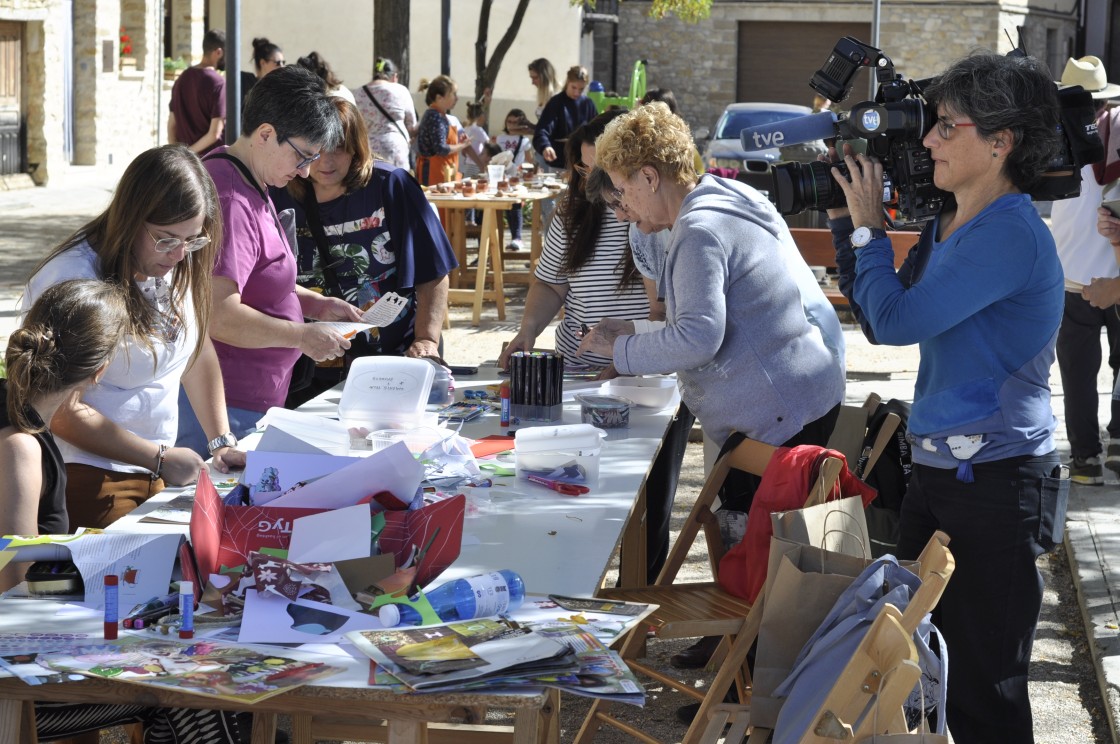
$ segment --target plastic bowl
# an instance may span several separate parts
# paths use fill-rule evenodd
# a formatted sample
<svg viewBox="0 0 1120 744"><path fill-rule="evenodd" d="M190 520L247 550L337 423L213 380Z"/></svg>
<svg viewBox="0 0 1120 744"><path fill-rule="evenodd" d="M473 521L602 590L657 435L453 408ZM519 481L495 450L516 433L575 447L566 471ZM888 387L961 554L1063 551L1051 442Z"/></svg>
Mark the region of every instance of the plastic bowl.
<svg viewBox="0 0 1120 744"><path fill-rule="evenodd" d="M367 437L374 452L385 449L399 441L404 442L412 454L421 454L432 445L453 433L447 429L431 427L423 427L411 429L384 429L372 432Z"/></svg>
<svg viewBox="0 0 1120 744"><path fill-rule="evenodd" d="M676 386L676 379L666 377L619 377L607 381L601 388L605 394L621 397L639 406L659 409L663 409L672 401Z"/></svg>
<svg viewBox="0 0 1120 744"><path fill-rule="evenodd" d="M592 394L584 393L575 395L576 400L581 403L581 419L583 423L604 429L628 427L631 401L612 395Z"/></svg>

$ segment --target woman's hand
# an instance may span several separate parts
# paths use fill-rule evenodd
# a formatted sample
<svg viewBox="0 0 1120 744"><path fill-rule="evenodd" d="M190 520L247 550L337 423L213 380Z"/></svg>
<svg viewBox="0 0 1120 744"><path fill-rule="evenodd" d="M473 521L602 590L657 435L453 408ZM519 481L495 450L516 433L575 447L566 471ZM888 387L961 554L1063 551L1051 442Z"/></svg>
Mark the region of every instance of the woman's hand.
<svg viewBox="0 0 1120 744"><path fill-rule="evenodd" d="M359 322L361 318L361 313L357 308L341 298L320 295L321 299L316 305L316 314L309 317L324 321L340 321Z"/></svg>
<svg viewBox="0 0 1120 744"><path fill-rule="evenodd" d="M302 328L301 339L298 347L300 351L318 362L340 357L346 349L350 348L350 342L333 329L320 323L305 323Z"/></svg>
<svg viewBox="0 0 1120 744"><path fill-rule="evenodd" d="M555 151L550 145L542 150L540 154L547 163L551 163L555 161L557 156Z"/></svg>
<svg viewBox="0 0 1120 744"><path fill-rule="evenodd" d="M611 318L604 318L584 335L577 352L578 356L590 353L609 358L613 358L613 348L615 340L621 336L635 334L634 322Z"/></svg>
<svg viewBox="0 0 1120 744"><path fill-rule="evenodd" d="M855 226L881 227L883 223L882 209L883 205L883 168L880 162L863 154L853 155L849 146L845 145L844 161L848 168L850 179L845 177L834 167L831 172L834 179L844 192L847 206Z"/></svg>
<svg viewBox="0 0 1120 744"><path fill-rule="evenodd" d="M214 468L222 473L228 473L234 470L244 470L246 463L246 452L232 447L222 447L215 450L212 454L213 459L212 462Z"/></svg>
<svg viewBox="0 0 1120 744"><path fill-rule="evenodd" d="M533 350L536 339L536 336L529 336L522 331L515 336L505 347L500 354L498 361L498 367L504 370L508 369L509 359L512 354L518 351L527 352Z"/></svg>
<svg viewBox="0 0 1120 744"><path fill-rule="evenodd" d="M596 378L596 380L609 380L620 376L612 361L607 367L605 367Z"/></svg>
<svg viewBox="0 0 1120 744"><path fill-rule="evenodd" d="M1120 219L1117 218L1107 209L1101 206L1098 210L1098 216L1097 229L1099 233L1115 245L1120 242Z"/></svg>
<svg viewBox="0 0 1120 744"><path fill-rule="evenodd" d="M405 352L405 356L410 358L439 357L438 348L437 343L427 339L415 339L410 346Z"/></svg>
<svg viewBox="0 0 1120 744"><path fill-rule="evenodd" d="M190 484L196 481L201 468L204 467L204 461L198 454L189 448L179 447L170 447L164 454L164 460L159 475L168 486L181 486Z"/></svg>
<svg viewBox="0 0 1120 744"><path fill-rule="evenodd" d="M1120 278L1093 278L1090 284L1085 286L1082 290L1082 296L1092 306L1099 309L1105 309L1120 304Z"/></svg>

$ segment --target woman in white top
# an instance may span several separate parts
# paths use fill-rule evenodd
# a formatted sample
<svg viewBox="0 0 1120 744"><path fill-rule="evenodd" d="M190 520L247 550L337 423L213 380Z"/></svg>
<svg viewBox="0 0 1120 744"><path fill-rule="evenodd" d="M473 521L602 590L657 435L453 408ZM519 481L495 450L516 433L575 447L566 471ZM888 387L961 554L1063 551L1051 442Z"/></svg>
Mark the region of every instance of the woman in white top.
<svg viewBox="0 0 1120 744"><path fill-rule="evenodd" d="M512 152L513 158L506 170L506 177L518 175L522 164L526 162L526 158L532 158L532 145L530 137L517 133L527 130L532 132L532 127L529 123L525 114L521 109L514 108L507 113L503 133L496 136L495 143L505 152ZM522 250L523 244L521 239L523 222L522 204L516 203L506 213L507 221L511 236L509 247L513 250Z"/></svg>
<svg viewBox="0 0 1120 744"><path fill-rule="evenodd" d="M410 169L410 145L417 132L418 122L413 100L408 90L398 82L398 69L390 59L379 58L375 61L373 81L359 89L354 89L355 104L362 113L367 128L370 148L376 158L391 164L395 167Z"/></svg>
<svg viewBox="0 0 1120 744"><path fill-rule="evenodd" d="M528 69L532 85L537 89L535 114L535 118L539 121L544 108L550 99L559 92L561 88L553 65L545 58L538 58L529 63ZM532 132L531 124L528 133Z"/></svg>
<svg viewBox="0 0 1120 744"><path fill-rule="evenodd" d="M569 187L558 203L556 214L549 227L544 247L527 299L520 330L499 357L499 365L505 369L512 352L531 350L540 334L563 307L565 315L556 330L556 349L577 364L608 366L611 359L594 354L577 355L582 324L595 325L603 318L624 315L630 320L651 318L651 305L657 300L652 283L643 281L634 264L627 237L628 225L617 220L604 204L591 204L584 191L584 179L594 165L595 141L610 120L624 112L615 111L602 114L577 129L568 139Z"/></svg>
<svg viewBox="0 0 1120 744"><path fill-rule="evenodd" d="M71 526L105 527L168 485L192 484L204 463L202 457L191 449L176 447L179 385L183 386L209 440L216 467L223 472L244 467L245 454L233 448L237 441L229 432L222 379L215 351L206 332L209 320L211 271L223 229L214 185L197 156L182 146L168 145L141 153L126 169L107 210L80 229L44 259L27 284L22 308L25 313L46 288L68 279L101 279L119 283L127 292L129 315L125 340L100 381L63 404L51 423L68 470L67 503Z"/></svg>

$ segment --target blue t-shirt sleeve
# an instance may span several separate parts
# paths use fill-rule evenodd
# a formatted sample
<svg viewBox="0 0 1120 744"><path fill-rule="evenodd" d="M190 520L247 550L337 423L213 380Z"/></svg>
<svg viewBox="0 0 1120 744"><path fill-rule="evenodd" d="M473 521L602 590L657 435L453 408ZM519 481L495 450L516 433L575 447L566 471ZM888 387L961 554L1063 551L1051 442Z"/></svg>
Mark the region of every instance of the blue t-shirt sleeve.
<svg viewBox="0 0 1120 744"><path fill-rule="evenodd" d="M878 342L894 345L914 344L938 335L995 302L1006 297L1025 285L1035 267L1039 241L1032 228L1020 219L1001 219L999 213L980 218L977 224L966 226L943 243L931 247L928 260L920 275L911 284L895 271L893 250L888 240L876 240L856 252L856 276L853 288L853 297L865 314ZM932 241L933 222L921 242Z"/></svg>
<svg viewBox="0 0 1120 744"><path fill-rule="evenodd" d="M425 111L421 122L418 134L418 152L422 155L428 157L439 155L446 155L451 152L447 142L449 127L447 118L434 109L430 108Z"/></svg>
<svg viewBox="0 0 1120 744"><path fill-rule="evenodd" d="M396 169L387 173L375 173L375 178L384 178L384 203L394 248L397 253L398 284L402 288L411 288L445 276L458 265L454 252L438 218L417 182L406 170Z"/></svg>

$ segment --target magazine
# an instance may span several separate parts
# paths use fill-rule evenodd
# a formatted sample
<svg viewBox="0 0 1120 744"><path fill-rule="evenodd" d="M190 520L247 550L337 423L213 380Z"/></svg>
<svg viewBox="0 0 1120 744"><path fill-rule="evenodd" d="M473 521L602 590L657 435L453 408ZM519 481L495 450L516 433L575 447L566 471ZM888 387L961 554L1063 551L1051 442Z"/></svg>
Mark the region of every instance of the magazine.
<svg viewBox="0 0 1120 744"><path fill-rule="evenodd" d="M54 670L165 688L180 692L214 697L251 704L309 683L329 677L343 670L325 664L292 659L250 648L216 643L209 640L186 643L168 639L149 639L131 636L110 644L104 642L84 647L71 648L65 651L40 653L35 660L38 664Z"/></svg>
<svg viewBox="0 0 1120 744"><path fill-rule="evenodd" d="M375 661L382 669L414 690L459 689L466 683L498 675L504 679L515 677L521 680L544 674L575 673L578 669L574 654L567 645L525 628L517 628L499 619L484 619L419 628L403 628L355 631L346 635L360 651Z"/></svg>

